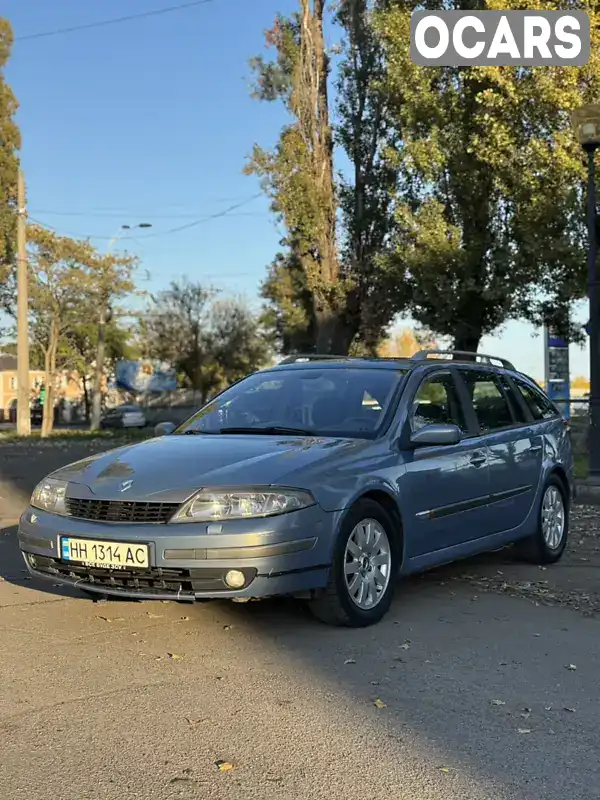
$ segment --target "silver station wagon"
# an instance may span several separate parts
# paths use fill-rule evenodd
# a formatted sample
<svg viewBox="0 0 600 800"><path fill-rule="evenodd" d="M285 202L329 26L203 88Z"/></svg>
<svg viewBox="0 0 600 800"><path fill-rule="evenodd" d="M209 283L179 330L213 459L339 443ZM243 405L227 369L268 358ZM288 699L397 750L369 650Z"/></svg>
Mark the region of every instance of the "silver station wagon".
<svg viewBox="0 0 600 800"><path fill-rule="evenodd" d="M78 587L89 594L152 600L194 601L210 598L248 599L290 594L307 602L317 618L330 624L358 627L378 622L388 611L398 577L514 543L519 556L542 565L559 560L566 546L573 481L572 455L568 427L558 410L536 384L505 360L473 353L425 351L409 359L367 359L297 355L235 383L178 427L163 422L155 438L85 459L54 472L37 486L19 524L19 543L31 574Z"/></svg>

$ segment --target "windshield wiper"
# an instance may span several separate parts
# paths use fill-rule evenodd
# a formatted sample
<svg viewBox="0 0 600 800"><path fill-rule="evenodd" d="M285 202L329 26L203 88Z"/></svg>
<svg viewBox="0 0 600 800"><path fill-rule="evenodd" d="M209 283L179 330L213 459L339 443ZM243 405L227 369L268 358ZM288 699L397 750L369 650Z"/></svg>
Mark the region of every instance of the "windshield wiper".
<svg viewBox="0 0 600 800"><path fill-rule="evenodd" d="M311 431L300 428L280 426L268 426L266 427L226 427L221 429L220 433L225 434L251 434L274 435L284 434L297 435L314 435Z"/></svg>

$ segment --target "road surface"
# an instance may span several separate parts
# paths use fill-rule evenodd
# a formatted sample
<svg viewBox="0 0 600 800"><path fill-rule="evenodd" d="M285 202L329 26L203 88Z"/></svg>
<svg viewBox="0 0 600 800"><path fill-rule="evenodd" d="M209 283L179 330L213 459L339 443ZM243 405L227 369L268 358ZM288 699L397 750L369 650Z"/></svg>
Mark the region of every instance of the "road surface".
<svg viewBox="0 0 600 800"><path fill-rule="evenodd" d="M379 626L359 631L330 629L310 620L295 603L205 604L94 602L74 592L28 580L16 548L14 526L5 524L0 534L0 796L16 800L165 800L172 798L212 800L346 800L357 797L402 800L587 800L600 797L599 622L572 608L481 590L455 569L409 580L400 586L390 615ZM8 495L18 505L39 464L28 471L13 457L14 485L5 462L2 479L5 517ZM485 563L488 576L508 569L499 554Z"/></svg>

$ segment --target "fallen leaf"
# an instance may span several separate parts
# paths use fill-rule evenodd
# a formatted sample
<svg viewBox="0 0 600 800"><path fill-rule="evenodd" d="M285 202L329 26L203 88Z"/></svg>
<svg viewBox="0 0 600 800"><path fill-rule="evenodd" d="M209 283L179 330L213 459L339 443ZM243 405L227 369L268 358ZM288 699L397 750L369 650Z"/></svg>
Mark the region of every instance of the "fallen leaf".
<svg viewBox="0 0 600 800"><path fill-rule="evenodd" d="M552 710L552 706L549 706L545 707L546 712L547 711L551 711Z"/></svg>
<svg viewBox="0 0 600 800"><path fill-rule="evenodd" d="M504 701L496 699L491 701L491 704L495 706L502 706L506 705L505 701Z"/></svg>
<svg viewBox="0 0 600 800"><path fill-rule="evenodd" d="M533 636L537 638L538 638L542 635L538 633L534 633Z"/></svg>
<svg viewBox="0 0 600 800"><path fill-rule="evenodd" d="M215 762L215 765L219 771L229 771L233 769L233 764L229 762L219 760Z"/></svg>
<svg viewBox="0 0 600 800"><path fill-rule="evenodd" d="M189 621L190 618L187 616L183 616L180 621Z"/></svg>
<svg viewBox="0 0 600 800"><path fill-rule="evenodd" d="M576 665L572 664L568 664L570 665L566 665L566 669L571 670L569 671L574 671L577 669Z"/></svg>
<svg viewBox="0 0 600 800"><path fill-rule="evenodd" d="M200 718L196 719L196 720L186 717L186 722L192 727L196 727L204 723L207 720Z"/></svg>
<svg viewBox="0 0 600 800"><path fill-rule="evenodd" d="M406 650L410 649L410 644L409 644L405 642L404 644L400 645L400 649Z"/></svg>
<svg viewBox="0 0 600 800"><path fill-rule="evenodd" d="M169 659L178 661L179 660L183 660L183 657L177 654L173 653L167 653L167 655Z"/></svg>
<svg viewBox="0 0 600 800"><path fill-rule="evenodd" d="M232 626L227 624L223 626L223 630L228 631L229 629L230 631Z"/></svg>
<svg viewBox="0 0 600 800"><path fill-rule="evenodd" d="M377 709L382 709L387 707L387 706L381 699L377 698L374 702L375 707L379 708Z"/></svg>
<svg viewBox="0 0 600 800"><path fill-rule="evenodd" d="M151 612L146 612L147 616L152 619L155 619L162 618L163 615L157 614L155 614Z"/></svg>
<svg viewBox="0 0 600 800"><path fill-rule="evenodd" d="M564 710L571 713L575 713L575 708L565 707Z"/></svg>
<svg viewBox="0 0 600 800"><path fill-rule="evenodd" d="M270 782L280 783L283 779L281 776L266 776L266 780Z"/></svg>
<svg viewBox="0 0 600 800"><path fill-rule="evenodd" d="M119 622L124 621L124 618L120 617L116 618L110 618L102 616L99 616L98 618L109 623L115 622Z"/></svg>
<svg viewBox="0 0 600 800"><path fill-rule="evenodd" d="M518 731L519 734L527 734L531 733L531 729L519 728Z"/></svg>
<svg viewBox="0 0 600 800"><path fill-rule="evenodd" d="M196 783L196 782L193 778L185 776L177 776L173 778L172 778L170 782L171 784L182 783Z"/></svg>
<svg viewBox="0 0 600 800"><path fill-rule="evenodd" d="M376 686L380 685L380 682L378 681L370 681L371 685Z"/></svg>
<svg viewBox="0 0 600 800"><path fill-rule="evenodd" d="M356 660L351 658L349 658L344 661L344 663L345 665L356 664Z"/></svg>
<svg viewBox="0 0 600 800"><path fill-rule="evenodd" d="M445 773L449 773L450 772L449 768L445 767L439 767L438 769L443 772Z"/></svg>

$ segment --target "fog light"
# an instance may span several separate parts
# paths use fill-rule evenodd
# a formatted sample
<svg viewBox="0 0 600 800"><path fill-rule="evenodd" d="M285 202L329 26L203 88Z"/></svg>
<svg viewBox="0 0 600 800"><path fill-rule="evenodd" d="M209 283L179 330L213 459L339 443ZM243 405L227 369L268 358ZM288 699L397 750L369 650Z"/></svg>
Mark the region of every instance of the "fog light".
<svg viewBox="0 0 600 800"><path fill-rule="evenodd" d="M37 565L37 561L36 557L32 554L28 554L27 557L30 566L35 569Z"/></svg>
<svg viewBox="0 0 600 800"><path fill-rule="evenodd" d="M231 570L226 573L225 578L225 582L229 588L235 589L239 589L244 586L246 581L244 573L238 570Z"/></svg>

